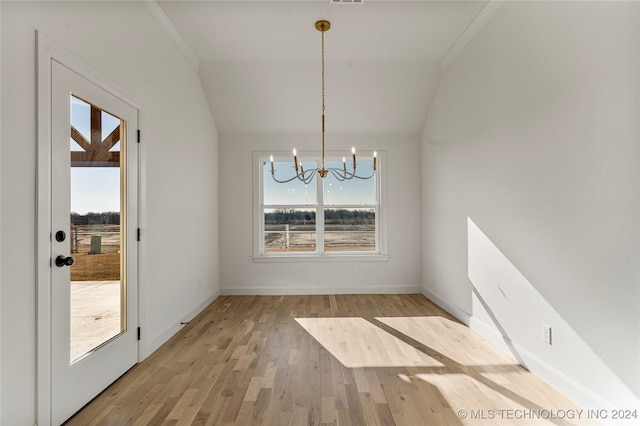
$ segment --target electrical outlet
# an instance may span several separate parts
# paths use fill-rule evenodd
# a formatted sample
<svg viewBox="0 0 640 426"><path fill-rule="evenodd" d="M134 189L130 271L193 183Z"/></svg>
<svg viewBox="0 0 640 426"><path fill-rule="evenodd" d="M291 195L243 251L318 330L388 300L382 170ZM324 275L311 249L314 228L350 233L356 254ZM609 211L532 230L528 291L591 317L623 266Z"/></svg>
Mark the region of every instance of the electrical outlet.
<svg viewBox="0 0 640 426"><path fill-rule="evenodd" d="M542 325L542 340L546 343L550 345L552 344L552 329L549 325L543 324Z"/></svg>
<svg viewBox="0 0 640 426"><path fill-rule="evenodd" d="M358 267L353 267L352 274L354 276L358 276L359 274L359 272Z"/></svg>

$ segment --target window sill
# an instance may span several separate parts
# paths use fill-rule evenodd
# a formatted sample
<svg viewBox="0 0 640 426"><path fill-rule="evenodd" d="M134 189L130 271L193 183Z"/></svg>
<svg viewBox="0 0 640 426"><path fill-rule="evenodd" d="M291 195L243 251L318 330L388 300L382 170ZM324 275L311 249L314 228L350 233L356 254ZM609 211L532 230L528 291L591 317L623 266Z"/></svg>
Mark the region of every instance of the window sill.
<svg viewBox="0 0 640 426"><path fill-rule="evenodd" d="M287 254L285 255L269 255L253 256L253 263L260 263L324 263L357 262L384 262L389 260L389 256L386 254Z"/></svg>

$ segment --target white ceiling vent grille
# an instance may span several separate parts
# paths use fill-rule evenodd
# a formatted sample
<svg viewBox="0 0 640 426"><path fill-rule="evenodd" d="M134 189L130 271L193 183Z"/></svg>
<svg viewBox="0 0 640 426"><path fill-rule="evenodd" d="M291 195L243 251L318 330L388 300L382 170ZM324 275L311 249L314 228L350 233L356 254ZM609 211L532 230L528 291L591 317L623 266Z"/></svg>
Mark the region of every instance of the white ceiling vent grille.
<svg viewBox="0 0 640 426"><path fill-rule="evenodd" d="M343 4L347 5L354 4L361 4L365 1L363 0L329 0L331 4Z"/></svg>

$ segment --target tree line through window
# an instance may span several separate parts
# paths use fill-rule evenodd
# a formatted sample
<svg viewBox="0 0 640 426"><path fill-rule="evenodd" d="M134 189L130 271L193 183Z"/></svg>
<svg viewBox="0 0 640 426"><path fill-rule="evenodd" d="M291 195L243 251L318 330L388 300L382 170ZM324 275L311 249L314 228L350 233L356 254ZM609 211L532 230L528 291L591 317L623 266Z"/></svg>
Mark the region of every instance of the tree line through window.
<svg viewBox="0 0 640 426"><path fill-rule="evenodd" d="M374 251L376 246L375 235L376 228L375 209L353 209L333 208L324 210L324 251ZM271 252L301 251L303 252L316 251L316 214L315 210L287 208L283 209L266 209L265 214L265 252Z"/></svg>

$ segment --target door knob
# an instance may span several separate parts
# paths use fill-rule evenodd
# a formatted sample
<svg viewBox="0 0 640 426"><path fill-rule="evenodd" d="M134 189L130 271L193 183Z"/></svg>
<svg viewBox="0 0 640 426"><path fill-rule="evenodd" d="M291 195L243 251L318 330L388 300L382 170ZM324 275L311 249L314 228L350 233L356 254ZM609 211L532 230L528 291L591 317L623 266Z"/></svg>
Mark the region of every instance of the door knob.
<svg viewBox="0 0 640 426"><path fill-rule="evenodd" d="M67 266L71 266L74 264L75 260L72 256L64 257L66 256L60 255L55 259L55 262L56 266L60 267Z"/></svg>

